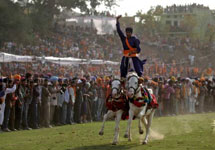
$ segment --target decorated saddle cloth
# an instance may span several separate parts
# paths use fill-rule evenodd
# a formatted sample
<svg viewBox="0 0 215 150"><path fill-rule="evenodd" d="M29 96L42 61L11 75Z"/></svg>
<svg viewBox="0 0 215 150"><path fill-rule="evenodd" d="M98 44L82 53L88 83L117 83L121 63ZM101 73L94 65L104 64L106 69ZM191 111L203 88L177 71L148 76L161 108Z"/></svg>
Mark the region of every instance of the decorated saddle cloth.
<svg viewBox="0 0 215 150"><path fill-rule="evenodd" d="M150 94L148 90L146 88L142 87L141 89L142 97L134 98L133 103L135 105L138 107L146 106L145 105L147 102L148 106L147 104L147 109L150 108L158 108L158 104L156 98L153 94Z"/></svg>
<svg viewBox="0 0 215 150"><path fill-rule="evenodd" d="M159 107L159 103L158 105L156 98L154 94L151 94L152 97L152 101L149 103L148 108L158 108Z"/></svg>
<svg viewBox="0 0 215 150"><path fill-rule="evenodd" d="M106 106L108 110L113 110L111 111L115 112L119 110L123 110L122 118L120 119L124 120L128 118L128 115L129 105L125 95L121 95L120 98L116 99L113 99L111 95L109 95L106 100Z"/></svg>
<svg viewBox="0 0 215 150"><path fill-rule="evenodd" d="M106 108L107 106L108 110L111 110L115 112L116 111L121 110L119 109L126 110L126 104L127 106L126 101L126 97L125 95L121 95L118 99L111 98L113 97L110 95L109 95L106 100Z"/></svg>

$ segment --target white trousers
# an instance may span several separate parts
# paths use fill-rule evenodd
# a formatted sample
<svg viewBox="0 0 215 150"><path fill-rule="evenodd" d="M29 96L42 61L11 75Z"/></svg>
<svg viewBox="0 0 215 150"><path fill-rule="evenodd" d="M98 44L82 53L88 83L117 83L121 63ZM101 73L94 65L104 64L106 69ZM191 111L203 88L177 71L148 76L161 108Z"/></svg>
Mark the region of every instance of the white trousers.
<svg viewBox="0 0 215 150"><path fill-rule="evenodd" d="M0 125L2 125L4 120L4 113L5 107L5 103L4 103L0 105Z"/></svg>

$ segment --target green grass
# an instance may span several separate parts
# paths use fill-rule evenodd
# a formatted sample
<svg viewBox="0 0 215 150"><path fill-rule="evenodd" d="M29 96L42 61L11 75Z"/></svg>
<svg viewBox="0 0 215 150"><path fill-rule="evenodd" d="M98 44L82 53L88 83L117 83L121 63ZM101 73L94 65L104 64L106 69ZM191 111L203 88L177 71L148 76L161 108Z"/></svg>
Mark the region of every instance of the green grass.
<svg viewBox="0 0 215 150"><path fill-rule="evenodd" d="M209 113L207 114L202 114L186 115L174 117L168 117L154 118L152 126L152 134L149 141L148 145L141 145L141 141L144 137L143 135L139 135L138 131L137 120L133 121L132 128L132 142L128 142L126 138L125 140L123 137L127 125L127 121L122 121L120 124L120 135L119 144L116 146L112 146L111 143L113 139L114 129L115 122L111 121L107 122L105 128L103 136L99 136L98 133L101 126L101 122L90 123L86 124L82 124L70 125L48 129L43 128L43 129L28 131L21 131L6 133L0 133L0 150L101 150L99 149L108 150L120 149L125 150L215 150L215 134L211 125L215 118L215 113Z"/></svg>

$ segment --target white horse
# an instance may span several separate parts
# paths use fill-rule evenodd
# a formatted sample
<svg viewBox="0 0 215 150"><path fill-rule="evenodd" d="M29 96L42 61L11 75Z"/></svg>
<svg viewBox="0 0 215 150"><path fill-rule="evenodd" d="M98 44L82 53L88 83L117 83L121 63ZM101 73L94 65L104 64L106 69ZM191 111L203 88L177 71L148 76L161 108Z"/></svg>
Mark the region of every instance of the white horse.
<svg viewBox="0 0 215 150"><path fill-rule="evenodd" d="M129 110L129 117L128 124L126 132L124 136L126 139L127 137L129 142L130 141L132 140L131 135L131 124L134 117L140 118L139 119L139 133L142 134L143 134L142 123L144 123L146 131L146 135L144 140L142 144L147 144L150 132L150 129L152 121L155 111L155 109L153 108L147 109L148 103L144 101L145 99L145 93L147 96L146 92L147 93L149 94L149 90L151 92L150 94L152 94L152 91L151 89L147 90L140 84L138 83L139 79L138 75L134 72L129 72L126 79L126 86L127 94L129 102L130 109ZM144 95L143 92L144 93L143 91L145 91Z"/></svg>
<svg viewBox="0 0 215 150"><path fill-rule="evenodd" d="M118 79L114 79L111 83L111 93L109 97L108 97L106 101L106 105L108 109L108 112L104 115L103 122L101 129L99 133L99 135L103 135L104 133L104 127L105 123L108 118L112 118L115 117L115 133L114 138L112 144L115 145L117 144L119 136L119 125L121 118L123 114L126 109L126 104L128 107L127 99L126 101L126 96L123 91L121 87L121 81Z"/></svg>

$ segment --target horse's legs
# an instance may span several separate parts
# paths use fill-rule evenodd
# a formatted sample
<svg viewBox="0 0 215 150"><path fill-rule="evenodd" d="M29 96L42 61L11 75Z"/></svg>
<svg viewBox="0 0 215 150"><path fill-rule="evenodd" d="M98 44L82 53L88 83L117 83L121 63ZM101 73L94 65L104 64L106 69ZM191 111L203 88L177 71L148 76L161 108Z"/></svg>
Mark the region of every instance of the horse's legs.
<svg viewBox="0 0 215 150"><path fill-rule="evenodd" d="M134 113L130 108L129 113L129 117L128 124L127 131L125 135L125 138L127 134L128 140L129 141L131 141L132 140L131 135L131 125L134 115Z"/></svg>
<svg viewBox="0 0 215 150"><path fill-rule="evenodd" d="M115 133L113 141L113 143L111 144L116 145L117 144L119 136L119 126L120 122L123 112L122 110L118 110L116 113L115 124Z"/></svg>
<svg viewBox="0 0 215 150"><path fill-rule="evenodd" d="M103 135L104 133L104 126L107 119L113 116L114 112L112 110L108 110L108 111L104 116L102 125L101 129L99 133L99 135Z"/></svg>
<svg viewBox="0 0 215 150"><path fill-rule="evenodd" d="M143 134L142 124L143 122L143 117L139 118L139 125L138 123L139 130L139 134Z"/></svg>
<svg viewBox="0 0 215 150"><path fill-rule="evenodd" d="M147 118L148 123L145 125L146 129L146 134L145 138L143 142L143 144L147 144L150 132L150 129L153 117L154 117L155 110L153 109L151 113L150 112L149 116L146 116ZM145 123L146 123L146 122L145 121Z"/></svg>

